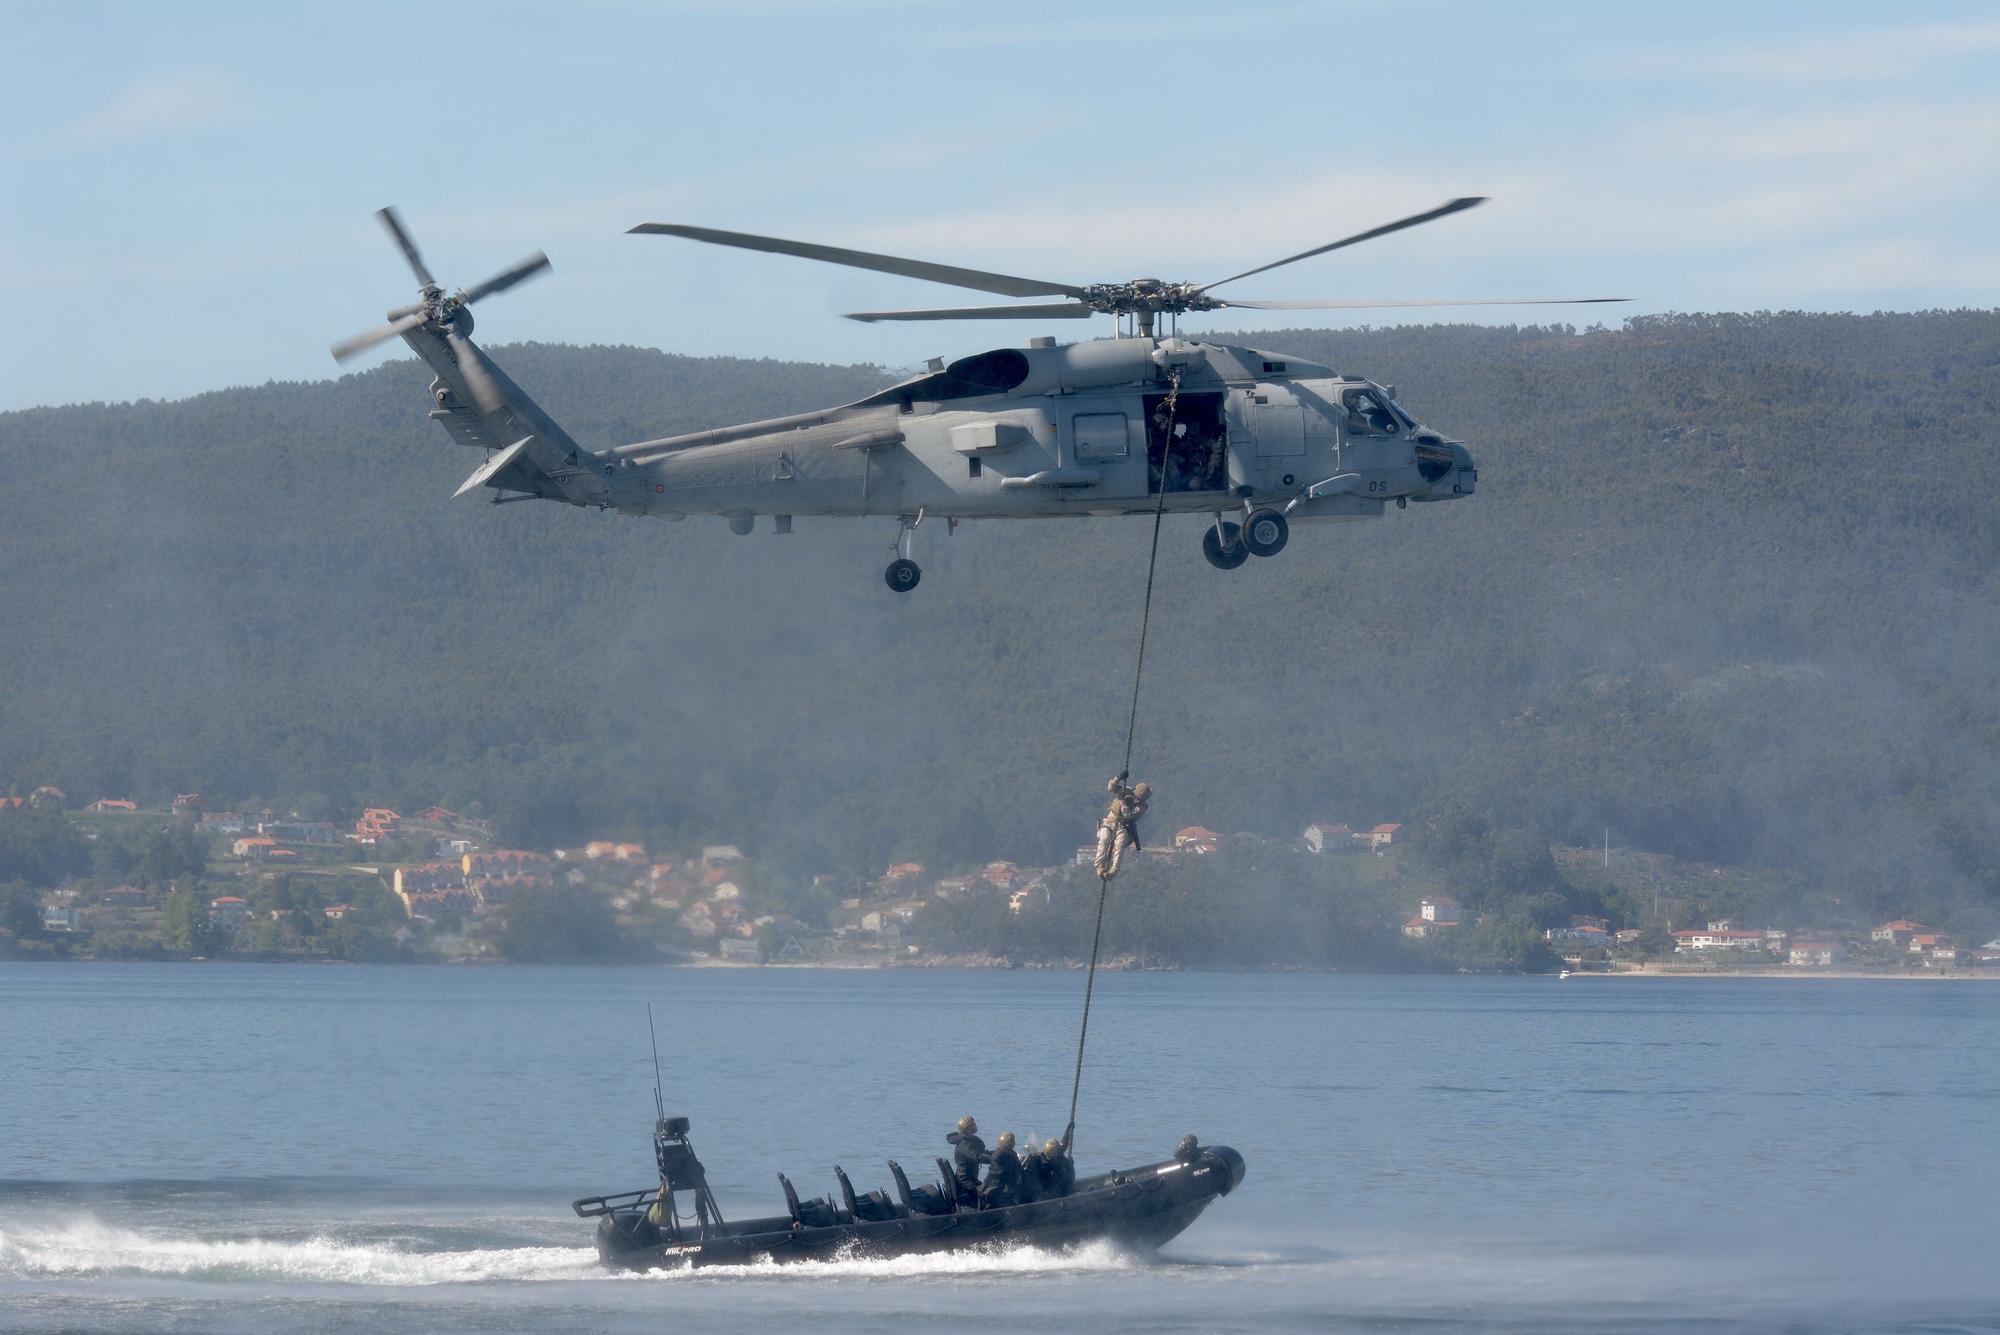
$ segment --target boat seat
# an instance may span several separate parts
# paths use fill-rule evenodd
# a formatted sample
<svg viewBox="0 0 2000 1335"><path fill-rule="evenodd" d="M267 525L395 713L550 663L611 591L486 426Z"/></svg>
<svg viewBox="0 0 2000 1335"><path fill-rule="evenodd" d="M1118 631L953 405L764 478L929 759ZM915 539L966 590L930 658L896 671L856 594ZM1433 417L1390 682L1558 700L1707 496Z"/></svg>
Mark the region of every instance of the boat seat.
<svg viewBox="0 0 2000 1335"><path fill-rule="evenodd" d="M897 1219L902 1212L890 1201L885 1193L879 1189L858 1197L848 1177L839 1165L835 1165L833 1170L837 1178L845 1206L850 1219L863 1222L877 1222Z"/></svg>
<svg viewBox="0 0 2000 1335"><path fill-rule="evenodd" d="M824 1197L802 1202L795 1188L784 1173L779 1172L777 1176L783 1188L791 1218L796 1225L807 1228L835 1227L840 1221L838 1212Z"/></svg>
<svg viewBox="0 0 2000 1335"><path fill-rule="evenodd" d="M954 1199L934 1187L927 1185L913 1191L905 1172L895 1160L889 1160L888 1165L892 1173L903 1208L908 1214L933 1216L953 1213Z"/></svg>
<svg viewBox="0 0 2000 1335"><path fill-rule="evenodd" d="M969 1203L961 1201L958 1192L956 1172L949 1160L939 1156L935 1161L941 1174L941 1190L947 1198L953 1201L955 1210L959 1204Z"/></svg>

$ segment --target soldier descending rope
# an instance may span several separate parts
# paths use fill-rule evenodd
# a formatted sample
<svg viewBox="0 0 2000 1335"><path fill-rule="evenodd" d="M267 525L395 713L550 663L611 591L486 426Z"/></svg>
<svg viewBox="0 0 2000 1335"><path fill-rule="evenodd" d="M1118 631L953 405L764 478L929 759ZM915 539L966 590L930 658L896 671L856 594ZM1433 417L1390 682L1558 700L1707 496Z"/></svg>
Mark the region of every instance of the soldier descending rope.
<svg viewBox="0 0 2000 1335"><path fill-rule="evenodd" d="M1157 565L1159 540L1168 484L1167 472L1175 424L1181 378L1179 367L1168 371L1168 390L1155 417L1167 446L1163 450L1139 634L1122 769L1107 787L1114 797L1099 828L1094 870L1100 882L1077 1048L1068 1122L1060 1144L1066 1158L1073 1146L1095 976L1098 967L1109 884L1118 871L1125 847L1139 848L1137 824L1148 808L1152 789L1145 782L1126 788L1133 751Z"/></svg>
<svg viewBox="0 0 2000 1335"><path fill-rule="evenodd" d="M1113 796L1098 832L1094 868L1101 882L1117 876L1125 849L1143 850L1138 835L1138 823L1147 811L1152 790L1146 782L1128 786L1129 771L1123 771L1109 782L1107 789Z"/></svg>

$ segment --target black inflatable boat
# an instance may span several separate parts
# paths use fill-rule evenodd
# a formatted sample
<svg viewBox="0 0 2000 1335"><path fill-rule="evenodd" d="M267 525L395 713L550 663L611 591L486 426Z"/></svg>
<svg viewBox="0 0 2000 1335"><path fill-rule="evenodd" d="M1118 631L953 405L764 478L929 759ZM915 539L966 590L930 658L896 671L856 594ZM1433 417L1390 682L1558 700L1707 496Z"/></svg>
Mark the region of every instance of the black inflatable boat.
<svg viewBox="0 0 2000 1335"><path fill-rule="evenodd" d="M888 1161L895 1188L857 1195L845 1171L834 1167L841 1198L803 1200L780 1172L788 1213L725 1223L687 1139L687 1118L662 1118L654 1134L661 1186L572 1202L578 1216L598 1219L596 1243L603 1264L622 1269L749 1264L754 1262L892 1256L998 1245L1024 1244L1051 1247L1102 1239L1136 1247L1157 1248L1186 1229L1213 1199L1230 1193L1244 1178L1245 1162L1234 1149L1184 1142L1176 1156L1165 1161L1080 1179L1067 1194L1023 1203L983 1208L959 1203L949 1163L937 1160L941 1182L913 1188L901 1166Z"/></svg>

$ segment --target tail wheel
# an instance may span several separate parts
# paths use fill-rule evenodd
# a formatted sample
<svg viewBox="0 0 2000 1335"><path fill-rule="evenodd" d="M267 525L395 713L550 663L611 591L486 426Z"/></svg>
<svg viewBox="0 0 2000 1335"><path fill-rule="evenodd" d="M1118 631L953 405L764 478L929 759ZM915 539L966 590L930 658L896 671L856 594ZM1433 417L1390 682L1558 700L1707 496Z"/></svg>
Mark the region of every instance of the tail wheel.
<svg viewBox="0 0 2000 1335"><path fill-rule="evenodd" d="M921 569L914 561L907 558L899 558L889 564L885 572L885 581L891 590L900 593L906 593L915 588L921 580Z"/></svg>
<svg viewBox="0 0 2000 1335"><path fill-rule="evenodd" d="M1274 509L1260 509L1247 516L1242 531L1242 543L1251 554L1261 557L1274 556L1284 548L1288 540L1289 526L1284 514Z"/></svg>
<svg viewBox="0 0 2000 1335"><path fill-rule="evenodd" d="M1232 522L1222 522L1218 536L1217 525L1211 525L1205 530L1202 542L1203 553L1209 563L1217 569L1232 570L1242 566L1251 554L1242 540L1238 525Z"/></svg>

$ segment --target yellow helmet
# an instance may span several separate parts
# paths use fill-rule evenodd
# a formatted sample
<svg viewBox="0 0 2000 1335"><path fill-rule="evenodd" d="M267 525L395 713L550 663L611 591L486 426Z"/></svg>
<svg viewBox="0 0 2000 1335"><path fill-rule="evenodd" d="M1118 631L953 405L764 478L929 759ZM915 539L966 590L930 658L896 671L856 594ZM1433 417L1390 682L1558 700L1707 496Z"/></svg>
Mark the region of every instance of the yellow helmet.
<svg viewBox="0 0 2000 1335"><path fill-rule="evenodd" d="M1015 1136L1013 1132L1007 1131L1001 1133L997 1138L995 1146L996 1150L1011 1150L1015 1143Z"/></svg>
<svg viewBox="0 0 2000 1335"><path fill-rule="evenodd" d="M956 1124L957 1130L960 1134L971 1134L977 1131L976 1119L969 1114L960 1118Z"/></svg>
<svg viewBox="0 0 2000 1335"><path fill-rule="evenodd" d="M1141 782L1132 789L1133 796L1142 799L1150 797L1152 790L1149 784L1145 782Z"/></svg>

